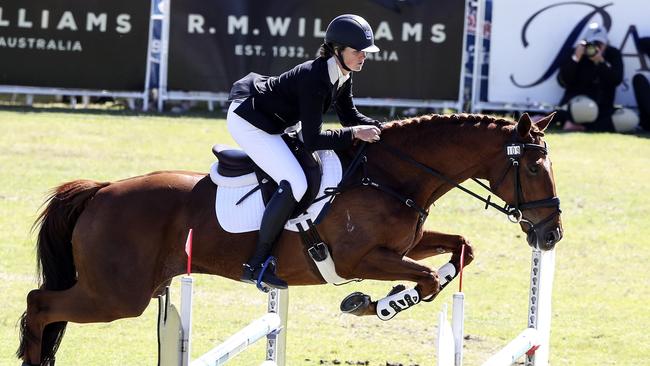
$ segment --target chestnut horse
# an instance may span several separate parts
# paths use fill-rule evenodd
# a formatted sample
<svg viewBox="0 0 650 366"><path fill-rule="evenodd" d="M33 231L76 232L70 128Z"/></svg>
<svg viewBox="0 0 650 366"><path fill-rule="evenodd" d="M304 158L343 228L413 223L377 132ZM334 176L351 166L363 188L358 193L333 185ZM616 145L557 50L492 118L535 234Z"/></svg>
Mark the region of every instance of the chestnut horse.
<svg viewBox="0 0 650 366"><path fill-rule="evenodd" d="M65 183L54 190L38 220L37 254L41 286L27 295L27 307L21 322L21 343L17 353L24 365L51 364L68 322L84 323L105 322L141 315L149 303L174 276L184 273L186 258L183 244L189 228L194 228L193 271L239 280L243 264L255 249L256 232L236 234L223 231L216 217L214 203L216 187L205 174L180 171L159 172L110 183L79 180ZM459 183L471 178L487 180L491 191L507 203L504 209L489 202L518 222L533 246L549 250L563 236L553 174L543 136L553 114L533 123L525 113L518 122L478 115L430 115L384 124L381 142L367 145L365 167L352 174L353 181L371 177L408 200L404 201L371 185L356 184L338 194L324 220L317 225L318 233L328 245L338 273L341 277L393 281L398 280L415 282L420 298L433 298L441 289L437 271L415 261L442 253L452 253L451 262L458 270L461 246L469 243L464 237L423 230L421 223L431 204ZM284 231L273 250L278 260L278 273L290 286L325 284L305 250L298 233ZM353 310L355 315L374 315L378 302L370 302ZM467 245L465 263L469 264L473 257L471 248ZM341 154L345 160L354 157L354 148Z"/></svg>

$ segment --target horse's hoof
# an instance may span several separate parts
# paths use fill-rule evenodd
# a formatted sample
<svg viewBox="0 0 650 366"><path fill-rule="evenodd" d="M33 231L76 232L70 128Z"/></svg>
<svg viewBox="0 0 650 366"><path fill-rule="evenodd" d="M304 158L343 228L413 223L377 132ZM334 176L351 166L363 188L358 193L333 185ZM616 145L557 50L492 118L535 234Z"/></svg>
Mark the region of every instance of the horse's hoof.
<svg viewBox="0 0 650 366"><path fill-rule="evenodd" d="M354 292L346 297L341 303L340 308L341 312L355 315L360 316L364 315L364 311L368 308L371 302L371 297L360 292Z"/></svg>

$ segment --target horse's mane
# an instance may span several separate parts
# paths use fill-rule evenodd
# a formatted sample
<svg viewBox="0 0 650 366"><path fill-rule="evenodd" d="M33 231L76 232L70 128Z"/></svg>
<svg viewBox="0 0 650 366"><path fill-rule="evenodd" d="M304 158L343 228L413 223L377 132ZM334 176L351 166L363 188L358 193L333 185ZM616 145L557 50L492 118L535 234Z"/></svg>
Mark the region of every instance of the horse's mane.
<svg viewBox="0 0 650 366"><path fill-rule="evenodd" d="M383 128L386 132L393 131L399 135L401 131L416 129L419 133L426 133L426 129L435 129L441 132L445 126L456 126L464 124L478 128L512 130L515 126L517 122L513 120L487 115L477 114L450 114L446 115L436 114L430 114L415 117L391 121L386 123ZM544 132L539 130L534 123L531 128L531 134L535 137L539 137L544 136Z"/></svg>

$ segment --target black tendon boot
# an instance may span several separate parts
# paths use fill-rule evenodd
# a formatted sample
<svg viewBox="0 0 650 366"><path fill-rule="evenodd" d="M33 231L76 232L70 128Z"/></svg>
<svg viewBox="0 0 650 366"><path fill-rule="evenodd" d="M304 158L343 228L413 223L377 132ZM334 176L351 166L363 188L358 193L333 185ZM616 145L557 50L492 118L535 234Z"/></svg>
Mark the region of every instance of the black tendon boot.
<svg viewBox="0 0 650 366"><path fill-rule="evenodd" d="M286 180L282 180L279 184L276 192L274 193L265 209L261 223L257 245L254 255L243 266L243 270L242 281L251 283L255 283L262 269L263 264L269 256L277 238L282 231L286 222L292 213L296 205L290 184ZM268 266L262 277L261 281L271 288L286 289L288 284L283 280L277 277L273 266Z"/></svg>

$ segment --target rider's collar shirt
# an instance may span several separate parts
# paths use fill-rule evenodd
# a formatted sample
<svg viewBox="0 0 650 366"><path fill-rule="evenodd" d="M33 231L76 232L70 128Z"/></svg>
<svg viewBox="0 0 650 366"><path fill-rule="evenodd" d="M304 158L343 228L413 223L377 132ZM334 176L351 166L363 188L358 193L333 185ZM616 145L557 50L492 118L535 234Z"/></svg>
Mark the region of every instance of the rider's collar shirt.
<svg viewBox="0 0 650 366"><path fill-rule="evenodd" d="M332 57L327 60L329 77L332 84L334 85L338 79L338 88L341 88L346 81L347 81L351 74L344 75L340 69L336 61L335 57Z"/></svg>

